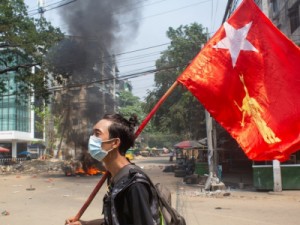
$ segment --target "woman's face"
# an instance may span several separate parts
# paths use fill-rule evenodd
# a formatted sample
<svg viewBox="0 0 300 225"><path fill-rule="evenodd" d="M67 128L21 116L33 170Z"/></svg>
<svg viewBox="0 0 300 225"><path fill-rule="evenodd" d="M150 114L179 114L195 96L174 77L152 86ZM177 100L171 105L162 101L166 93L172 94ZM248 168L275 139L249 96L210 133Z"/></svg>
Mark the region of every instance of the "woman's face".
<svg viewBox="0 0 300 225"><path fill-rule="evenodd" d="M93 128L93 132L94 136L95 136L102 139L102 147L104 150L111 149L112 142L108 141L109 140L110 140L109 136L109 132L108 129L112 122L108 120L103 119L98 122L97 122ZM109 142L106 142L107 141Z"/></svg>

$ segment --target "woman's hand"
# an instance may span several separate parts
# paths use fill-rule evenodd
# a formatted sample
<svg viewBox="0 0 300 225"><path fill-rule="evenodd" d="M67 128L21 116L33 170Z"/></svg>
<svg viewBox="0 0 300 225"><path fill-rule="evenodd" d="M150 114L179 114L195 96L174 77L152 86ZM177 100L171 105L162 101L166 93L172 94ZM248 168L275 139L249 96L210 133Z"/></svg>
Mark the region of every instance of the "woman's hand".
<svg viewBox="0 0 300 225"><path fill-rule="evenodd" d="M79 221L75 221L75 217L70 218L66 219L65 224L66 225L81 225L83 224Z"/></svg>
<svg viewBox="0 0 300 225"><path fill-rule="evenodd" d="M65 224L66 225L104 225L104 221L103 217L102 219L96 219L88 221L84 221L80 220L81 221L75 221L75 217L71 217L73 218L66 219Z"/></svg>

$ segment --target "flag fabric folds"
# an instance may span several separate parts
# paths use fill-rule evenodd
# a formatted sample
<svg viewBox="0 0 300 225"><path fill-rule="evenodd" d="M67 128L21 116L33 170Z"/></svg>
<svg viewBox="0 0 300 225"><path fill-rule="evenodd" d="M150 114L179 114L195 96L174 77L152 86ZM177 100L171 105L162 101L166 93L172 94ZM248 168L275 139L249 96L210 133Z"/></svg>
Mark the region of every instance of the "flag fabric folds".
<svg viewBox="0 0 300 225"><path fill-rule="evenodd" d="M290 155L300 149L300 49L273 25L271 21L266 17L252 0L244 0L232 15L220 28L204 47L182 74L178 77L177 81L186 87L205 107L209 112L237 141L249 159L258 161L278 159L280 161L288 160Z"/></svg>

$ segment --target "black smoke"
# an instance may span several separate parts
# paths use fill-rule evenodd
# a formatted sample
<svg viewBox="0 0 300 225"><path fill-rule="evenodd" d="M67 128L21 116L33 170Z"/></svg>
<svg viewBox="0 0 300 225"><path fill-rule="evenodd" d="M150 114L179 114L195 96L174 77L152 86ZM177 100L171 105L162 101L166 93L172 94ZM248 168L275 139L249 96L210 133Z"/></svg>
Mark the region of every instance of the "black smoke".
<svg viewBox="0 0 300 225"><path fill-rule="evenodd" d="M52 107L53 112L63 117L61 132L65 142L75 150L79 149L84 150L83 146L87 146L88 135L92 125L102 117L105 113L114 112L116 101L109 87L113 81L114 77L113 73L115 64L113 54L122 51L126 45L133 43L138 31L143 4L145 0L78 0L73 2L69 0L71 3L60 8L61 22L64 30L68 31L65 39L54 47L47 58L53 74L54 78L58 78L62 77L61 81L67 86L55 102ZM98 82L102 80L111 80L106 82Z"/></svg>
<svg viewBox="0 0 300 225"><path fill-rule="evenodd" d="M125 46L133 42L137 34L142 13L144 0L78 0L60 8L60 14L64 30L67 30L66 39L59 43L49 57L49 60L54 67L54 72L59 73L68 77L72 77L73 82L81 82L83 74L90 74L97 63L102 63L111 64L113 60L112 55L123 50Z"/></svg>
<svg viewBox="0 0 300 225"><path fill-rule="evenodd" d="M68 28L68 32L72 35L80 37L87 41L95 41L104 46L109 50L121 48L123 44L130 40L134 39L139 27L139 20L141 16L141 7L144 1L138 0L77 0L77 1L69 5L64 9L61 10L61 16Z"/></svg>

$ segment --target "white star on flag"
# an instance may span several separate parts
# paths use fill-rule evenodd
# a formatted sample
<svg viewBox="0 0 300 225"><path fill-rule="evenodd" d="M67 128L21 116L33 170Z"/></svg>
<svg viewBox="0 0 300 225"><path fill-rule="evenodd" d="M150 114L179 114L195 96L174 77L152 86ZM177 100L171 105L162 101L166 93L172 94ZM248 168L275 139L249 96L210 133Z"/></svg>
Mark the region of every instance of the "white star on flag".
<svg viewBox="0 0 300 225"><path fill-rule="evenodd" d="M258 52L258 51L246 38L250 29L252 22L251 22L247 24L243 27L239 29L236 29L228 23L226 21L224 24L225 34L226 32L226 37L221 40L215 45L212 47L215 48L228 49L230 53L233 67L235 67L236 63L237 60L241 50Z"/></svg>

